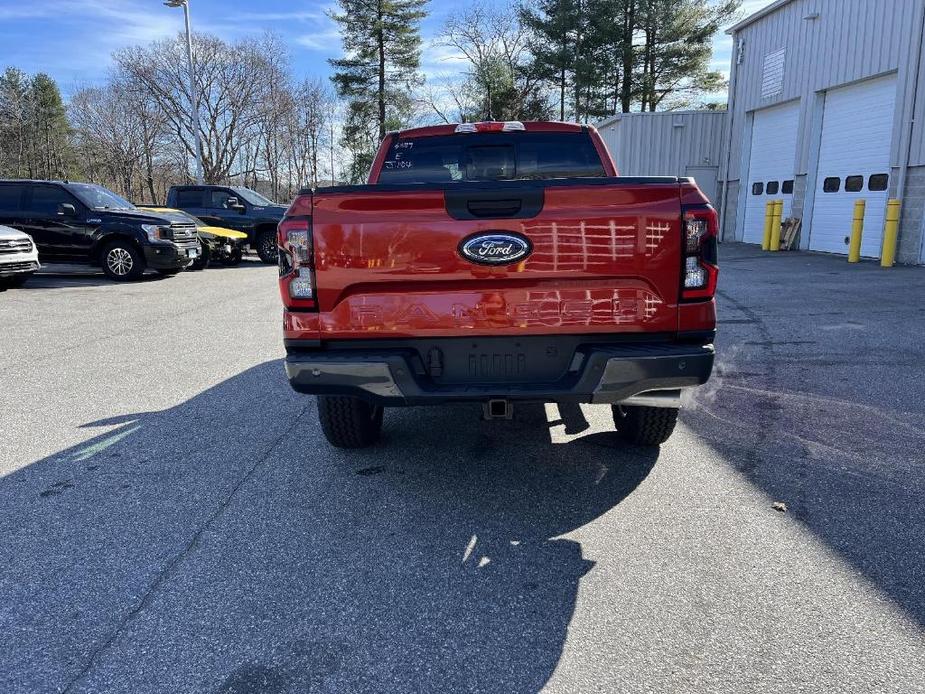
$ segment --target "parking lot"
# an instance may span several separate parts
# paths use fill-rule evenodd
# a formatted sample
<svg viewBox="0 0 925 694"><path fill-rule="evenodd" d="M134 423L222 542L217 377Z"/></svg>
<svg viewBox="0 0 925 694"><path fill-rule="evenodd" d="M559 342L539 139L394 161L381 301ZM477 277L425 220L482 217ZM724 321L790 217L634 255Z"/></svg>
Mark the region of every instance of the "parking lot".
<svg viewBox="0 0 925 694"><path fill-rule="evenodd" d="M925 272L920 268L849 265L839 258L805 254L762 254L756 247L724 244L717 362L713 380L689 401L673 439L659 449L634 448L618 441L608 407L521 406L512 422L481 422L479 405L387 411L383 441L371 449L348 453L330 448L320 434L313 399L291 393L283 373L277 270L254 262L124 285L91 273L44 272L22 289L0 293L0 438L0 691L157 692L466 691L904 692L925 691Z"/></svg>

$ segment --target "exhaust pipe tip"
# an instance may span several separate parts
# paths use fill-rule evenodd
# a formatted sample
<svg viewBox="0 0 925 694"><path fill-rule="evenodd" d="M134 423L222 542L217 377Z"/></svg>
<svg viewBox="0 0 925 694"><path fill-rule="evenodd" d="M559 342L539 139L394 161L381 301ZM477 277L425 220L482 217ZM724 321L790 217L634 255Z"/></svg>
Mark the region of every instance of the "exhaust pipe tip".
<svg viewBox="0 0 925 694"><path fill-rule="evenodd" d="M625 406L639 406L677 409L681 407L681 390L656 390L640 393L617 404Z"/></svg>

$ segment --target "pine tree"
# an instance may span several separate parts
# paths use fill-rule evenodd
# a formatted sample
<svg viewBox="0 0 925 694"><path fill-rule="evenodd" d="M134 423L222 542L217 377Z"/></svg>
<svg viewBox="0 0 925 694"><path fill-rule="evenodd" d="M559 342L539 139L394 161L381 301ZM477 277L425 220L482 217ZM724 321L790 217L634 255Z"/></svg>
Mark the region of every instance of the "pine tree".
<svg viewBox="0 0 925 694"><path fill-rule="evenodd" d="M639 12L638 25L643 37L641 75L641 110L654 111L673 96L675 102L672 106L687 105L690 94L718 89L722 83L722 76L708 69L712 52L712 38L725 22L731 18L741 4L740 0L724 0L711 4L704 0L639 0Z"/></svg>
<svg viewBox="0 0 925 694"><path fill-rule="evenodd" d="M709 69L713 35L733 17L742 0L532 0L533 4L521 10L523 20L533 34L530 44L534 58L533 70L558 94L560 118L568 113L576 120L588 120L631 109L649 110L686 104L692 95L721 89L722 77Z"/></svg>
<svg viewBox="0 0 925 694"><path fill-rule="evenodd" d="M555 87L558 96L560 120L565 120L567 112L567 94L575 80L575 39L579 32L579 16L578 5L581 0L538 0L533 7L525 6L520 9L522 23L532 34L529 45L533 60L532 68L537 75Z"/></svg>
<svg viewBox="0 0 925 694"><path fill-rule="evenodd" d="M31 118L31 176L46 179L66 177L74 159L70 141L70 128L62 98L56 83L47 74L39 73L31 81L28 98Z"/></svg>
<svg viewBox="0 0 925 694"><path fill-rule="evenodd" d="M418 72L421 50L420 23L426 15L425 7L427 0L337 0L342 12L331 15L340 27L345 57L328 61L335 69L333 80L339 96L347 99L352 103L375 103L375 117L380 140L385 136L389 119L400 120L407 116L411 104L409 91L421 81ZM367 112L358 106L353 110Z"/></svg>
<svg viewBox="0 0 925 694"><path fill-rule="evenodd" d="M0 77L0 176L7 176L21 178L27 175L27 135L30 124L29 101L29 77L23 71L9 66Z"/></svg>
<svg viewBox="0 0 925 694"><path fill-rule="evenodd" d="M48 76L41 73L31 77L17 68L8 68L0 77L0 176L47 178L64 178L73 167L75 159L71 141L71 132L62 98L56 83Z"/></svg>

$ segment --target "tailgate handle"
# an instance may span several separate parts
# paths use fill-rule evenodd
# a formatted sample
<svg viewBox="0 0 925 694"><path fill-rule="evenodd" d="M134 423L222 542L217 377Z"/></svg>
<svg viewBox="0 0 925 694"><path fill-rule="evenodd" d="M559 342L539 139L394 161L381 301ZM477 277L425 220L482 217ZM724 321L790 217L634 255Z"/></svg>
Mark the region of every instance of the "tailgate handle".
<svg viewBox="0 0 925 694"><path fill-rule="evenodd" d="M468 211L474 216L479 217L506 217L513 216L519 213L522 207L522 201L517 199L499 200L476 200L468 200L467 207Z"/></svg>
<svg viewBox="0 0 925 694"><path fill-rule="evenodd" d="M531 181L530 183L511 186L506 190L491 190L481 186L477 189L467 188L448 189L444 191L444 200L447 213L453 218L459 220L488 219L524 219L536 217L544 207L544 188Z"/></svg>

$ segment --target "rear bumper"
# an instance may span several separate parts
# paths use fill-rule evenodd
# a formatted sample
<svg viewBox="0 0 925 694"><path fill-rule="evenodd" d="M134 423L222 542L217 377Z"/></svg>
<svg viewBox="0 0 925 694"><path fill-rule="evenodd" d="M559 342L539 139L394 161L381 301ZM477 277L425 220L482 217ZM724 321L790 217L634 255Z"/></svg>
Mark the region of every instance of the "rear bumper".
<svg viewBox="0 0 925 694"><path fill-rule="evenodd" d="M289 348L285 368L292 388L301 393L321 395L349 395L363 398L377 404L392 406L500 399L524 401L605 403L619 403L651 391L676 391L705 384L711 374L714 358L714 346L665 343L641 344L594 344L577 351L567 371L554 381L542 382L519 381L503 382L444 382L423 372L413 350L391 349L304 350Z"/></svg>

